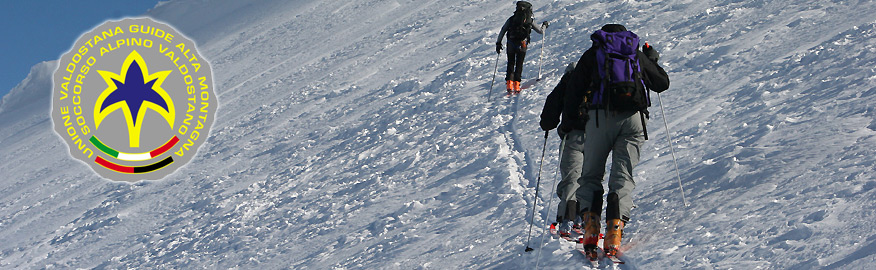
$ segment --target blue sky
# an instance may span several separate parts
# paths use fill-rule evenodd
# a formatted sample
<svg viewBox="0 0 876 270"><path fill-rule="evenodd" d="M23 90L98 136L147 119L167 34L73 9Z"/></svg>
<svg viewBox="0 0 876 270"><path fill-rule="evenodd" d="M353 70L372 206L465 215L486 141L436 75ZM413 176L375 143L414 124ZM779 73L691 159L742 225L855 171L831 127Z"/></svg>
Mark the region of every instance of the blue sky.
<svg viewBox="0 0 876 270"><path fill-rule="evenodd" d="M86 0L82 1L56 0L1 0L0 5L0 60L0 96L4 95L25 78L33 65L43 61L54 60L69 49L76 38L84 32L109 19L117 19L125 17L142 15L157 4L158 0Z"/></svg>

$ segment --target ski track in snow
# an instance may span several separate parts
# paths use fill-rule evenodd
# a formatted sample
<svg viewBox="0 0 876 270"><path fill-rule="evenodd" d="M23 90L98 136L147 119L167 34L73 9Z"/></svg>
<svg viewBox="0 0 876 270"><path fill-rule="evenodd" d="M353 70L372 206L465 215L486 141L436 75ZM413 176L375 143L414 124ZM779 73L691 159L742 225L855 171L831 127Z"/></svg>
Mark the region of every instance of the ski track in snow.
<svg viewBox="0 0 876 270"><path fill-rule="evenodd" d="M621 22L656 47L673 83L661 96L668 116L661 115L655 96L641 163L637 168L636 210L625 232L625 264L605 269L865 269L876 261L876 232L867 221L874 219L876 147L876 22L872 18L876 5L869 1L763 1L757 0L601 1L561 0L534 4L536 21L551 20L543 61L543 80L514 98L502 98L505 57L502 53L490 102L486 97L496 57L493 45L502 22L513 13L513 1L265 1L259 2L179 0L161 3L148 14L172 24L195 40L214 68L220 106L212 133L191 164L164 180L126 184L99 179L82 164L60 154L67 149L51 129L48 113L50 78L55 62L39 63L0 105L0 268L88 268L501 269L532 268L537 260L542 269L580 269L588 264L571 243L548 239L541 252L523 253L530 222L535 220L530 246L539 248L545 219L552 222L557 198L546 208L557 173L559 139L553 131L548 138L538 198L534 198L544 134L537 125L543 102L568 63L576 60L590 44L587 35L605 23ZM683 207L661 118L667 116L690 208ZM542 36L533 33L523 81L536 79Z"/></svg>

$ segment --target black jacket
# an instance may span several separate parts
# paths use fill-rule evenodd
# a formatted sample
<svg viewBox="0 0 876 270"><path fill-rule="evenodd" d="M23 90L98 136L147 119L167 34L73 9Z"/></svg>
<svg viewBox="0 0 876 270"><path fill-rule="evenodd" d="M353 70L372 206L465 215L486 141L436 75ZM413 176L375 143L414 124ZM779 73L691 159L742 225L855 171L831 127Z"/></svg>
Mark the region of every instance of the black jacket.
<svg viewBox="0 0 876 270"><path fill-rule="evenodd" d="M513 16L510 16L503 25L499 33L499 37L498 38L497 43L502 43L503 38L506 36L512 22ZM544 34L544 30L542 29L540 25L536 24L534 20L530 23L531 30L543 35ZM529 33L527 33L527 44L529 41ZM509 37L509 42L511 41L511 37Z"/></svg>
<svg viewBox="0 0 876 270"><path fill-rule="evenodd" d="M565 73L557 85L547 97L545 103L541 116L540 126L541 126L543 130L550 130L556 128L561 121L561 116L564 126L559 127L562 133L566 133L573 129L577 129L584 130L584 124L587 120L585 115L579 115L576 113L564 113L564 108L566 100L566 93L572 72L570 71ZM576 119L579 117L584 117L584 119Z"/></svg>
<svg viewBox="0 0 876 270"><path fill-rule="evenodd" d="M559 83L547 98L541 117L541 125L543 129L548 130L556 127L560 123L560 132L567 132L574 129L583 130L589 117L587 113L585 93L598 87L598 74L596 60L596 49L592 47L582 55L573 71L565 74ZM659 93L669 88L669 77L663 68L653 62L640 51L638 51L638 57L644 83L649 89ZM559 121L562 114L562 122Z"/></svg>

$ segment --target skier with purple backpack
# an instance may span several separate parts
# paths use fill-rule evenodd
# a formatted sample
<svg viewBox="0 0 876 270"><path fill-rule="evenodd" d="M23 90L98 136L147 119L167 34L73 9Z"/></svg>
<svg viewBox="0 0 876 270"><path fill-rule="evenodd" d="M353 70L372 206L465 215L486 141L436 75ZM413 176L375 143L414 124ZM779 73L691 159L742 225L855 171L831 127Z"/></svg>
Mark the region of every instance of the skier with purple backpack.
<svg viewBox="0 0 876 270"><path fill-rule="evenodd" d="M594 44L581 57L569 75L563 99L563 114L575 114L570 119L584 120L581 142L572 148L581 149L580 162L561 162L561 166L575 166L580 172L575 193L575 201L566 202L566 207L577 207L578 217L565 217L564 222L570 223L579 218L583 224L583 235L580 241L592 262L596 261L601 221L604 189L602 184L608 155L612 153L605 212L606 227L603 245L605 255L616 260L620 247L623 229L630 220L630 211L633 205L632 192L636 184L633 178L633 169L638 164L642 145L647 138L646 123L650 101L649 90L659 93L669 88L668 74L657 63L659 55L655 49L647 44L639 51L639 37L620 24L607 24L590 36ZM552 123L541 127L546 130L557 125ZM581 124L565 126L582 129ZM583 130L587 131L584 139Z"/></svg>

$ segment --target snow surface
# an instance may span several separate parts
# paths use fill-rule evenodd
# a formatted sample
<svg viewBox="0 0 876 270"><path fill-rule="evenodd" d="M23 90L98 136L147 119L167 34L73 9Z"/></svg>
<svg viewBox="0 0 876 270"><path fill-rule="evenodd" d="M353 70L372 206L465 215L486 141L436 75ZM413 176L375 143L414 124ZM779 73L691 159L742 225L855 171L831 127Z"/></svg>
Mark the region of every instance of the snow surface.
<svg viewBox="0 0 876 270"><path fill-rule="evenodd" d="M182 0L162 3L148 12L198 41L201 52L212 61L221 105L210 138L192 163L164 180L126 184L100 179L84 165L65 155L66 147L52 131L49 116L50 75L56 62L39 63L0 105L0 268L74 268L279 269L528 269L538 265L546 269L581 269L586 263L570 244L550 239L540 253L524 253L533 203L537 203L536 228L530 246L539 247L547 202L556 177L558 137L552 133L541 174L540 198L534 201L543 137L537 123L543 102L567 63L575 61L590 44L588 35L605 23L622 23L658 49L673 86L662 95L690 207L683 206L659 109L654 107L642 161L637 169L636 209L625 233L626 264L609 269L869 269L876 261L876 180L876 22L874 1L724 0L632 1L533 1L537 21L552 20L542 62L546 79L514 98L502 98L498 86L487 103L487 92L496 58L493 43L503 20L512 13L513 0L426 1L282 1ZM534 33L524 80L535 79L542 37Z"/></svg>

